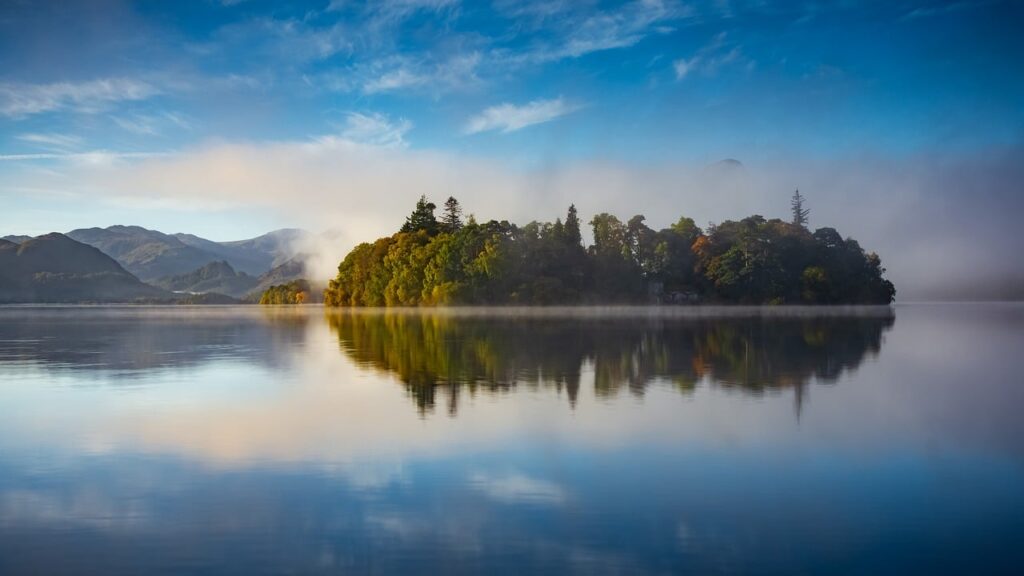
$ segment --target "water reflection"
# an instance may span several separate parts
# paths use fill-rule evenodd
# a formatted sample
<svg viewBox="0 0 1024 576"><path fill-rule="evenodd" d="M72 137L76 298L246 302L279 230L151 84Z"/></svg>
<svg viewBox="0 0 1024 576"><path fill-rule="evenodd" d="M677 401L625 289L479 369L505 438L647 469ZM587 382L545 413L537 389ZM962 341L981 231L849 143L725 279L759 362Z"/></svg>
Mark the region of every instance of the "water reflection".
<svg viewBox="0 0 1024 576"><path fill-rule="evenodd" d="M293 360L295 348L302 346L311 317L307 314L281 309L260 309L258 314L241 314L230 308L194 307L143 308L139 307L53 307L11 308L4 310L0 327L0 360L9 370L16 365L40 365L51 371L102 371L106 376L130 378L158 369L180 369L223 360L235 360L279 368Z"/></svg>
<svg viewBox="0 0 1024 576"><path fill-rule="evenodd" d="M554 311L326 312L321 309L173 308L0 309L0 574L521 573L528 574L805 573L1022 573L1024 522L1023 388L1024 306L914 307L891 311L739 309Z"/></svg>
<svg viewBox="0 0 1024 576"><path fill-rule="evenodd" d="M342 350L358 364L397 374L421 413L433 411L441 391L449 414L457 415L461 390L497 392L511 390L518 385L549 386L564 392L574 407L586 374L591 373L592 388L598 397L616 397L624 388L639 397L655 382L671 382L682 394L692 393L701 382L756 395L775 390L792 389L798 418L805 388L810 382L833 383L846 371L855 369L865 358L879 353L885 332L893 326L895 316L889 308L861 310L847 315L814 316L777 314L676 317L638 317L591 315L470 315L409 311L387 312L342 311L328 314L328 323L337 336Z"/></svg>

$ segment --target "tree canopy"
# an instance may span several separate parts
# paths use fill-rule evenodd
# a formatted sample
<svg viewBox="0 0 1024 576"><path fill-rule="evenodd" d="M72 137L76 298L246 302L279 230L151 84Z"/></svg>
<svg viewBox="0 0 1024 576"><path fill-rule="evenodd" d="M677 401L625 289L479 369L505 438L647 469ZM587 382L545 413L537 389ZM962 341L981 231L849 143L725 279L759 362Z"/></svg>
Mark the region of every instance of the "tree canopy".
<svg viewBox="0 0 1024 576"><path fill-rule="evenodd" d="M303 279L299 279L284 284L271 286L262 294L258 304L266 305L293 304L302 304L310 301L311 288L309 282Z"/></svg>
<svg viewBox="0 0 1024 576"><path fill-rule="evenodd" d="M450 197L441 223L433 215L435 205L422 196L399 233L357 246L346 256L324 294L327 306L407 306L467 304L680 303L817 304L889 304L896 290L885 277L878 254L865 252L856 240L844 238L832 227L809 231L802 224L754 215L738 221L725 221L704 231L690 218L683 216L667 228L654 231L639 214L624 222L609 213L598 213L590 222L594 243L585 248L575 205L553 223L533 222L520 227L503 220L478 223L471 217L463 224L457 200Z"/></svg>

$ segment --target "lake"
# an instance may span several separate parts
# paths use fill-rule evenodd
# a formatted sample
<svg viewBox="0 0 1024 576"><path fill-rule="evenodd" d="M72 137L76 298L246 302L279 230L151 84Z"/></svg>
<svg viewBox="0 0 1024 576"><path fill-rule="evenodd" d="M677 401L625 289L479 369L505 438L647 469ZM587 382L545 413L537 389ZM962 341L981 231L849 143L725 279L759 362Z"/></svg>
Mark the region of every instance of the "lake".
<svg viewBox="0 0 1024 576"><path fill-rule="evenodd" d="M1024 573L1024 306L1013 304L921 304L879 308L725 308L455 309L447 311L328 311L315 307L0 307L0 574L274 573L701 574L793 574Z"/></svg>

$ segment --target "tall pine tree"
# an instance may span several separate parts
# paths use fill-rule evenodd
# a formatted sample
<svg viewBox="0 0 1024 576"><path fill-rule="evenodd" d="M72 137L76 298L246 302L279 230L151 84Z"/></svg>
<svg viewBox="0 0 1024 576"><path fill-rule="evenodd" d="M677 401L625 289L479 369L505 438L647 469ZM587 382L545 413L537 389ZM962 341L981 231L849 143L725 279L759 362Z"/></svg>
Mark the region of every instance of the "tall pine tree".
<svg viewBox="0 0 1024 576"><path fill-rule="evenodd" d="M575 246L582 245L582 239L580 227L580 222L575 205L570 205L564 225L564 236L566 243Z"/></svg>
<svg viewBox="0 0 1024 576"><path fill-rule="evenodd" d="M462 210L458 200L450 196L445 203L444 211L441 222L441 228L444 232L453 233L462 228Z"/></svg>
<svg viewBox="0 0 1024 576"><path fill-rule="evenodd" d="M806 227L808 223L808 218L810 210L804 208L804 198L797 188L791 200L792 220L792 224L799 226Z"/></svg>

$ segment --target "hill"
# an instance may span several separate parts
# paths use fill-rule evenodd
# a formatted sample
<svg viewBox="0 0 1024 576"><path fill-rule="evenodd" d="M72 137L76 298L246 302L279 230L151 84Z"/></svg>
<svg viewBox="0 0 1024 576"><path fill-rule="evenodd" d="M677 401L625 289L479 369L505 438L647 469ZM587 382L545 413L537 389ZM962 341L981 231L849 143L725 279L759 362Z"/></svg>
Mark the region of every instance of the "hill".
<svg viewBox="0 0 1024 576"><path fill-rule="evenodd" d="M56 232L23 241L19 244L0 239L0 303L23 303L122 302L164 300L171 298L170 294L158 288L145 284L128 272L113 259L96 248L83 244Z"/></svg>
<svg viewBox="0 0 1024 576"><path fill-rule="evenodd" d="M210 263L186 274L164 277L151 282L156 286L174 292L195 294L210 293L218 293L234 297L241 297L253 291L258 283L258 279L243 272L238 272L227 262L222 260Z"/></svg>
<svg viewBox="0 0 1024 576"><path fill-rule="evenodd" d="M273 285L286 283L303 277L306 273L306 267L304 263L304 259L300 256L289 260L277 266L263 274L258 278L254 291L261 292Z"/></svg>
<svg viewBox="0 0 1024 576"><path fill-rule="evenodd" d="M10 235L2 237L2 241L3 240L17 244L21 243L32 238L31 236L23 235Z"/></svg>
<svg viewBox="0 0 1024 576"><path fill-rule="evenodd" d="M293 281L305 278L307 271L302 255L288 260L257 277L251 276L243 272L238 272L226 261L212 262L188 273L163 277L153 281L153 285L180 294L198 295L215 293L254 302L258 301L263 293L272 286L283 285ZM316 288L318 297L323 285Z"/></svg>

